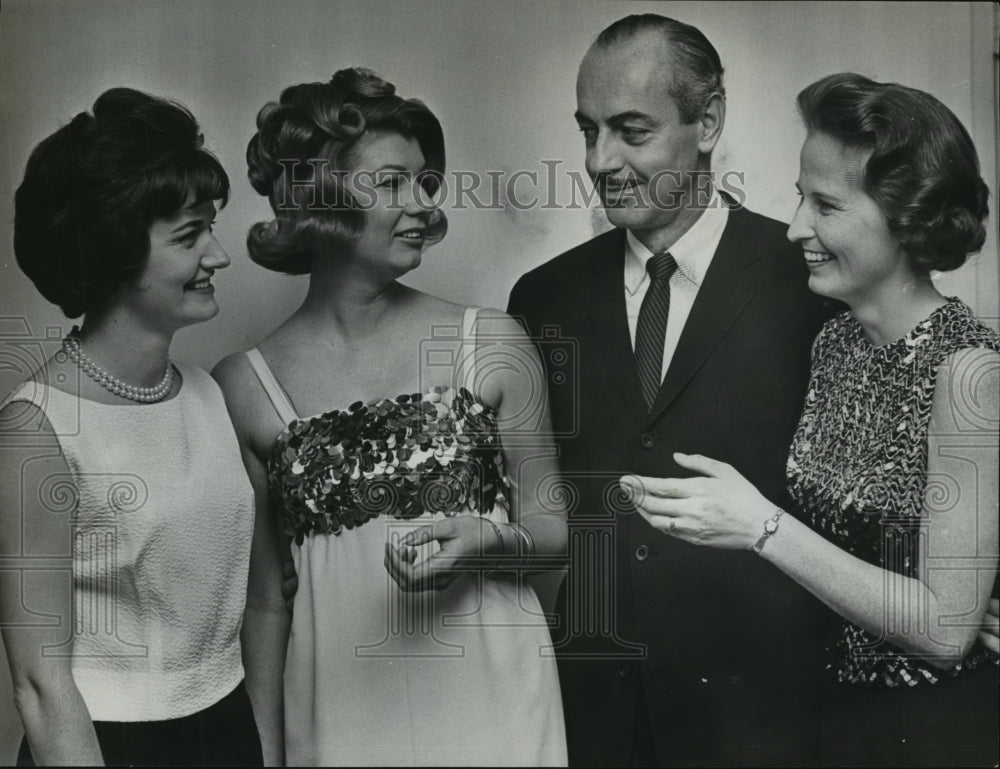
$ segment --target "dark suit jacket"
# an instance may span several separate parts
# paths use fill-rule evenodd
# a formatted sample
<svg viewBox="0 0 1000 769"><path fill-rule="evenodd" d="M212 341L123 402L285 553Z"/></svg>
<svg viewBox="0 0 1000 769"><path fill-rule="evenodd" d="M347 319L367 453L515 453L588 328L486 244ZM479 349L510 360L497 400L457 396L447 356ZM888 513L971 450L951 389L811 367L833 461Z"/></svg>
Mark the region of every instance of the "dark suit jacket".
<svg viewBox="0 0 1000 769"><path fill-rule="evenodd" d="M556 631L571 764L618 764L629 760L635 729L645 704L658 762L682 764L761 764L811 762L815 727L815 694L823 669L821 651L830 615L818 601L754 553L693 546L653 529L615 495L615 481L624 471L653 476L686 476L672 459L672 452L697 453L731 463L777 505L786 507L785 463L807 384L811 343L831 310L807 290L807 275L801 252L785 240L785 225L741 209L733 209L714 258L701 286L654 407L647 414L631 347L624 301L624 230L613 230L559 256L522 277L511 292L509 313L523 318L530 333L538 338L548 370L550 399L565 480L579 489L571 516L571 570L561 597L560 627ZM570 365L550 352L557 339L576 358Z"/></svg>

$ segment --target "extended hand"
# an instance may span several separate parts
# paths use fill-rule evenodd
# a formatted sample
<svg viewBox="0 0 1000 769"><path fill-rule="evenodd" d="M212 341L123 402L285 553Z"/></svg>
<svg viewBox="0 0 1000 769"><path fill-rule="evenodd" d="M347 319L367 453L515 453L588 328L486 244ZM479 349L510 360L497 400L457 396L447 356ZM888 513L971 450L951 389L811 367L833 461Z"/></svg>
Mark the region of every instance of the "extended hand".
<svg viewBox="0 0 1000 769"><path fill-rule="evenodd" d="M636 510L654 527L690 543L728 549L751 549L762 534L764 522L773 516L775 508L755 487L730 465L701 456L674 453L674 460L682 467L700 473L702 477L684 479L643 477L630 475L621 478L620 483L632 496Z"/></svg>
<svg viewBox="0 0 1000 769"><path fill-rule="evenodd" d="M414 592L444 589L463 572L481 569L485 565L482 557L499 552L501 545L492 526L477 515L456 515L413 530L401 538L398 548L387 542L385 549L385 567L402 590ZM440 542L440 550L416 564L417 547L433 541Z"/></svg>

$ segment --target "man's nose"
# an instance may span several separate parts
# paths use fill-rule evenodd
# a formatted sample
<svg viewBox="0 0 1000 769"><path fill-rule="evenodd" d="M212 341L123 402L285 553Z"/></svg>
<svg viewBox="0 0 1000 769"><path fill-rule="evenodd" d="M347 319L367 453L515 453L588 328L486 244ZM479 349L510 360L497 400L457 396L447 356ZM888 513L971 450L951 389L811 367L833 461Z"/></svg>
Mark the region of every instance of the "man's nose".
<svg viewBox="0 0 1000 769"><path fill-rule="evenodd" d="M621 149L621 142L609 132L601 131L596 139L588 154L587 163L591 174L600 174L613 173L621 170L624 164Z"/></svg>

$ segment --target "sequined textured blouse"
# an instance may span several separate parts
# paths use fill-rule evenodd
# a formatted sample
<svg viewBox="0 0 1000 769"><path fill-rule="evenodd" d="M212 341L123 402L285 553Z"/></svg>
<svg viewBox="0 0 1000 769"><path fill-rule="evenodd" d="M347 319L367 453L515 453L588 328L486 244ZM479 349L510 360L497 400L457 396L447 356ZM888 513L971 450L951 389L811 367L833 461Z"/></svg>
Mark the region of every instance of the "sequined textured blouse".
<svg viewBox="0 0 1000 769"><path fill-rule="evenodd" d="M979 321L963 302L951 298L904 337L882 348L870 344L854 316L846 312L829 321L816 339L809 388L787 464L788 488L802 515L821 534L862 560L911 578L916 576L926 506L947 506L949 496L958 493L935 481L928 482L928 431L937 370L949 355L966 348L985 348L1000 352L1000 336ZM840 682L888 687L936 681L942 673L844 619L829 652L828 666ZM951 674L987 663L996 664L998 656L978 645Z"/></svg>

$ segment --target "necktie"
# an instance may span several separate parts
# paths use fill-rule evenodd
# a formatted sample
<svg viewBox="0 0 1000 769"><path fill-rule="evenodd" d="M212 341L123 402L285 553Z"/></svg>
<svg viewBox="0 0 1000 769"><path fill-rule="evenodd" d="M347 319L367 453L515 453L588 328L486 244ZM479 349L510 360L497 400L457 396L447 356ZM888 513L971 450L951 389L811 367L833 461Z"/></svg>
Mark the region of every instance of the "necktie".
<svg viewBox="0 0 1000 769"><path fill-rule="evenodd" d="M636 328L635 353L642 393L648 409L652 407L660 388L665 336L670 300L670 278L677 268L677 263L668 252L659 252L647 261L646 267L650 283L640 309Z"/></svg>

